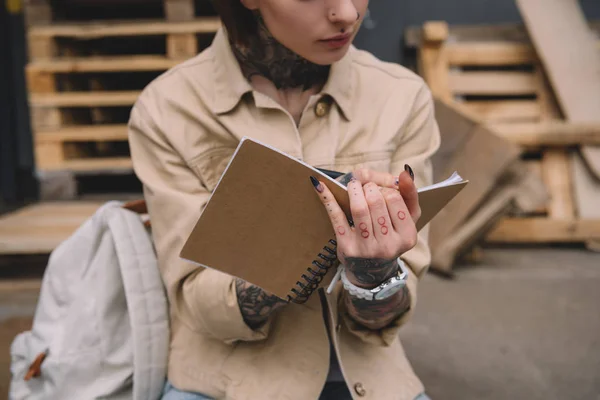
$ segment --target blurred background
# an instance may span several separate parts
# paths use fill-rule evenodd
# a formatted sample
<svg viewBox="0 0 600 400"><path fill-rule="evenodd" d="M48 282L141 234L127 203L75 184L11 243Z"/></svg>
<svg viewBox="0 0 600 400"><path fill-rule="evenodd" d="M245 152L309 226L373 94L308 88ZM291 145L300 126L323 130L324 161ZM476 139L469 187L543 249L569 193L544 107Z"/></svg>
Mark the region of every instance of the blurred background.
<svg viewBox="0 0 600 400"><path fill-rule="evenodd" d="M443 179L456 170L472 184L431 223L432 272L423 278L416 316L401 333L408 355L433 399L600 399L600 139L600 0L378 0L372 2L355 45L388 62L402 64L424 78L434 95L443 144L434 159L435 179ZM140 91L156 76L207 48L220 24L209 0L4 0L0 7L0 399L8 393L11 342L16 334L30 328L44 269L50 253L106 201L141 199L141 187L130 167L126 128L129 112Z"/></svg>

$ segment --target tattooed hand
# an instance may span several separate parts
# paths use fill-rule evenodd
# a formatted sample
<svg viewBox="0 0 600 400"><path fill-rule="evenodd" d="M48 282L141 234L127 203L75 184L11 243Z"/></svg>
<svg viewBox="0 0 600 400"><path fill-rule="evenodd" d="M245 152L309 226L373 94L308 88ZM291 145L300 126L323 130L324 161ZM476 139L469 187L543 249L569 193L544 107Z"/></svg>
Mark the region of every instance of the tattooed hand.
<svg viewBox="0 0 600 400"><path fill-rule="evenodd" d="M395 258L416 246L417 238L416 224L421 214L417 190L413 182L414 176L410 167L406 166L406 170L396 178L389 174L364 169L342 177L341 182L348 181L347 186L350 200L352 223L347 220L346 216L327 187L313 178L313 182L321 200L327 209L336 234L338 257L345 267L348 279L357 286L365 288L373 288L381 283L397 272L398 268Z"/></svg>
<svg viewBox="0 0 600 400"><path fill-rule="evenodd" d="M404 171L398 178L385 174L364 170L341 177L340 181L346 184L349 191L352 222L348 220L331 193L325 185L313 178L313 182L321 200L326 207L336 233L338 257L346 269L346 275L354 285L365 288L373 288L398 272L397 257L414 247L417 242L416 224L421 213L412 170L407 164ZM394 295L380 301L369 301L357 298L344 291L344 304L349 315L358 323L372 330L379 330L409 311L411 302L409 290L405 287Z"/></svg>
<svg viewBox="0 0 600 400"><path fill-rule="evenodd" d="M239 307L242 315L245 322L251 329L256 330L265 324L272 313L286 304L287 302L274 295L269 294L260 288L241 279L236 278L236 289Z"/></svg>

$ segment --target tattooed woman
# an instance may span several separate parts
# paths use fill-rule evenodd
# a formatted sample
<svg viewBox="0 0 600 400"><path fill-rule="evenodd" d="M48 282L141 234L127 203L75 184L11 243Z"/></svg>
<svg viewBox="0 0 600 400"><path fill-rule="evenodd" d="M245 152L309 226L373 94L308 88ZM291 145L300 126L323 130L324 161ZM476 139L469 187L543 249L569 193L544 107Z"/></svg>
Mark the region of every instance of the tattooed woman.
<svg viewBox="0 0 600 400"><path fill-rule="evenodd" d="M171 327L170 355L163 399L378 399L403 400L426 399L423 386L405 357L398 332L415 310L418 282L430 263L426 229L418 233L415 228L420 212L416 187L432 183L430 158L439 146L439 133L434 117L431 94L421 78L398 65L383 62L351 45L367 10L368 0L213 0L224 24L208 49L157 78L143 92L132 111L129 128L130 145L135 170L142 183L151 218L157 255L170 303ZM214 270L198 268L177 256L242 136L250 136L320 168L340 171L351 195L352 221L347 220L323 183L313 179L314 191L327 209L337 237L337 255L344 271L330 295L319 290L304 305L290 304L250 284ZM273 269L285 265L286 259L272 259Z"/></svg>

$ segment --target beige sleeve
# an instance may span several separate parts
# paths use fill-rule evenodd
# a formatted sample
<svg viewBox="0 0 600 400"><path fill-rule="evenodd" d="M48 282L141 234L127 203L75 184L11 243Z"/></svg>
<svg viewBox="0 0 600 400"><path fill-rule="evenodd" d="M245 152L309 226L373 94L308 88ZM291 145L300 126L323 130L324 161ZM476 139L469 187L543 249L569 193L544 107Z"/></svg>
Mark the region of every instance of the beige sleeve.
<svg viewBox="0 0 600 400"><path fill-rule="evenodd" d="M234 278L228 275L212 269L205 269L180 258L179 254L187 238L208 200L210 193L172 145L166 136L166 126L159 121L160 109L153 104L151 96L147 105L139 99L131 113L129 125L129 140L134 169L142 183L152 225L152 232L162 277L168 293L171 310L180 321L194 331L212 336L227 343L266 339L269 329L269 322L255 332L245 324L238 305Z"/></svg>
<svg viewBox="0 0 600 400"><path fill-rule="evenodd" d="M433 101L431 93L424 84L415 101L412 117L399 135L403 137L393 157L391 171L395 175L404 170L404 165L409 164L413 170L417 187L422 187L433 183L433 170L430 157L438 150L440 143L440 133L435 117ZM410 270L407 284L411 300L411 306L409 311L386 327L377 331L368 329L357 323L344 311L343 300L339 302L342 317L350 331L362 340L373 344L385 346L389 345L397 338L400 327L410 319L415 310L417 299L417 289L420 278L427 272L431 259L431 254L428 245L428 235L429 229L427 225L419 232L416 247L401 256Z"/></svg>

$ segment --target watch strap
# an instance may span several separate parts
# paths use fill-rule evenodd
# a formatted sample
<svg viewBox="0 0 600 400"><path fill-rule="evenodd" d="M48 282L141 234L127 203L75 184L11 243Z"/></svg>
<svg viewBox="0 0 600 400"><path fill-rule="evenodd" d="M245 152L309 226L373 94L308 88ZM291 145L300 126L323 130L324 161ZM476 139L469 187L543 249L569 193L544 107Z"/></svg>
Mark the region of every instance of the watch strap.
<svg viewBox="0 0 600 400"><path fill-rule="evenodd" d="M408 275L408 270L404 262L399 256L397 260L399 268L398 274L373 289L367 289L361 288L351 283L348 279L346 275L344 266L340 266L338 273L341 279L344 289L350 294L355 297L371 301L375 300L378 293L391 281L395 281L400 280L406 282ZM403 285L398 285L398 291L402 286Z"/></svg>

